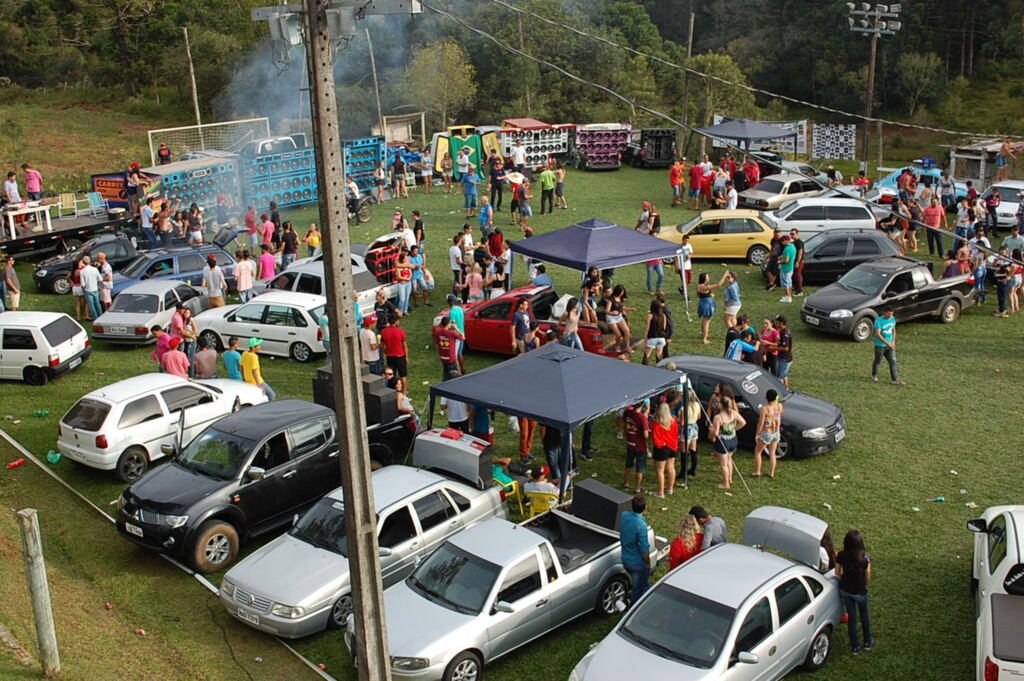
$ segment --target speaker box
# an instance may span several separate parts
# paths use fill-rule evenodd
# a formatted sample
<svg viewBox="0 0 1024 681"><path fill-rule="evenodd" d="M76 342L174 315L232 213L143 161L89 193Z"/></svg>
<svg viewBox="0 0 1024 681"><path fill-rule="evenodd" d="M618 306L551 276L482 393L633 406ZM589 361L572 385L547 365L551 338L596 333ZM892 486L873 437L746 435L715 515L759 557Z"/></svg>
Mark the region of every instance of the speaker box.
<svg viewBox="0 0 1024 681"><path fill-rule="evenodd" d="M396 390L386 387L382 387L375 390L364 392L364 405L367 424L389 423L398 417Z"/></svg>
<svg viewBox="0 0 1024 681"><path fill-rule="evenodd" d="M370 374L367 369L367 373L361 374L360 378L364 395L369 392L383 388L385 388L385 382L382 376ZM360 365L361 367L365 367L367 365Z"/></svg>
<svg viewBox="0 0 1024 681"><path fill-rule="evenodd" d="M588 478L574 485L573 493L572 512L575 516L611 530L618 531L620 518L623 512L631 510L632 496L622 491L591 478Z"/></svg>

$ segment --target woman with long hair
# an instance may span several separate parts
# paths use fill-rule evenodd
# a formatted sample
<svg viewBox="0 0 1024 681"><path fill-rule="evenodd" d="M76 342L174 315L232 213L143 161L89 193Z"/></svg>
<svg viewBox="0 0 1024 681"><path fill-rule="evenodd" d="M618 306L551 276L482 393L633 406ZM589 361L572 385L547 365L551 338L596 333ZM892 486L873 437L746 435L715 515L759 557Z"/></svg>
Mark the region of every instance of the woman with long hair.
<svg viewBox="0 0 1024 681"><path fill-rule="evenodd" d="M378 204L384 202L384 191L386 184L387 172L385 168L384 161L379 161L376 166L373 173L373 179L376 190Z"/></svg>
<svg viewBox="0 0 1024 681"><path fill-rule="evenodd" d="M183 307L180 312L182 320L182 327L180 331L182 341L179 349L188 356L189 364L189 377L194 377L195 372L194 359L196 352L196 342L198 338L198 328L196 323L192 316L192 310L187 307Z"/></svg>
<svg viewBox="0 0 1024 681"><path fill-rule="evenodd" d="M642 359L642 364L646 365L652 353L656 362L660 359L666 345L666 331L668 327L668 321L663 302L656 299L651 302L645 325L645 346Z"/></svg>
<svg viewBox="0 0 1024 681"><path fill-rule="evenodd" d="M581 315L581 306L578 298L570 298L567 302L564 313L560 317L559 322L563 327L562 333L564 344L570 347L574 347L581 351L585 350L579 337L578 331Z"/></svg>
<svg viewBox="0 0 1024 681"><path fill-rule="evenodd" d="M774 479L776 471L777 460L776 455L781 436L780 432L783 409L778 392L770 388L765 395L766 403L761 407L756 432L754 455L755 470L751 477L757 478L761 477L762 459L762 454L767 450L769 458L769 470L768 477Z"/></svg>
<svg viewBox="0 0 1024 681"><path fill-rule="evenodd" d="M605 321L611 329L615 337L613 344L619 346L621 351L629 352L628 346L631 340L631 334L625 312L630 311L635 311L635 308L629 308L624 305L628 295L624 286L620 284L613 288L610 296L605 301Z"/></svg>
<svg viewBox="0 0 1024 681"><path fill-rule="evenodd" d="M734 467L732 458L738 446L738 432L746 425L746 421L737 409L734 398L730 395L721 394L720 399L720 411L714 416L709 433L709 438L713 443L714 451L718 459L723 481L716 486L722 489L730 489Z"/></svg>
<svg viewBox="0 0 1024 681"><path fill-rule="evenodd" d="M1011 275L1009 283L1009 291L1008 295L1009 305L1009 310L1011 313L1020 311L1019 294L1024 282L1024 267L1015 263L1011 267ZM1010 257L1019 262L1023 260L1021 249L1014 249Z"/></svg>
<svg viewBox="0 0 1024 681"><path fill-rule="evenodd" d="M728 272L724 273L722 278L718 283L712 284L710 274L706 272L701 272L698 277L697 291L698 297L698 304L697 311L698 315L701 319L701 330L702 342L705 346L710 343L709 336L710 324L715 312L716 305L712 291L722 286L725 281Z"/></svg>
<svg viewBox="0 0 1024 681"><path fill-rule="evenodd" d="M394 266L397 285L397 308L402 315L408 314L412 288L412 264L409 260L409 250L403 247Z"/></svg>
<svg viewBox="0 0 1024 681"><path fill-rule="evenodd" d="M669 563L669 569L671 570L699 553L702 547L703 539L703 533L700 525L691 513L684 513L679 522L677 529L677 535L670 546Z"/></svg>
<svg viewBox="0 0 1024 681"><path fill-rule="evenodd" d="M868 650L872 649L875 642L871 634L871 627L868 606L868 586L872 578L871 561L865 550L864 536L857 530L850 530L844 538L843 550L838 553L835 560L835 569L839 582L839 594L848 616L848 629L853 653L858 654L862 649L857 629L858 614L861 618L864 639L863 647Z"/></svg>
<svg viewBox="0 0 1024 681"><path fill-rule="evenodd" d="M666 471L668 477L667 486L668 494L673 494L676 476L675 464L679 441L678 422L672 416L670 407L667 402L662 401L658 405L652 428L652 436L653 448L652 457L655 463L658 485L658 492L651 495L657 498L664 498L666 491Z"/></svg>
<svg viewBox="0 0 1024 681"><path fill-rule="evenodd" d="M687 479L696 475L698 459L697 446L699 434L700 404L695 391L691 388L687 388L684 406L679 410L680 422L680 439L683 469L688 467L686 474Z"/></svg>

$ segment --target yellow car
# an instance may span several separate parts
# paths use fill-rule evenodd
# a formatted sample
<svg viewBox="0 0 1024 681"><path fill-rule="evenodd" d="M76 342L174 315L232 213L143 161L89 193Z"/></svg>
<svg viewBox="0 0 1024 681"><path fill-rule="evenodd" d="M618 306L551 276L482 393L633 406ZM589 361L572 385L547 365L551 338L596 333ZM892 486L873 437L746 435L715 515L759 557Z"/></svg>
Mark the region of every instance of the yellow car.
<svg viewBox="0 0 1024 681"><path fill-rule="evenodd" d="M696 259L744 259L752 265L759 266L769 255L773 229L761 216L759 211L747 209L732 210L716 209L703 211L688 222L664 229L658 234L659 238L675 243L681 243L683 235L689 235L689 242L693 249L692 257Z"/></svg>

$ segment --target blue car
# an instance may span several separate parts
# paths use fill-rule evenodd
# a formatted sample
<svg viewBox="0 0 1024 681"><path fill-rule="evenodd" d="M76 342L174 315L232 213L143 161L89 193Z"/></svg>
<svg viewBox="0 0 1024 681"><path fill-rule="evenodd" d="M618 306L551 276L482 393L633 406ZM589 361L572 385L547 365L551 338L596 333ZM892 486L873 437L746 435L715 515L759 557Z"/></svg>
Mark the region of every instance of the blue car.
<svg viewBox="0 0 1024 681"><path fill-rule="evenodd" d="M208 256L212 254L223 271L229 287L234 288L234 272L235 258L220 245L208 244L200 246L150 250L141 254L121 271L113 274L112 296L116 296L126 288L142 281L160 278L180 280L198 287L202 285L202 272Z"/></svg>
<svg viewBox="0 0 1024 681"><path fill-rule="evenodd" d="M896 169L875 183L874 188L879 189L890 189L894 191L898 189L898 179L908 167L916 178L919 185L929 181L936 190L943 170L939 168L923 168L915 166L904 166ZM965 183L960 181L955 181L955 195L958 200L967 196L967 187ZM884 204L887 193L883 192L881 200Z"/></svg>

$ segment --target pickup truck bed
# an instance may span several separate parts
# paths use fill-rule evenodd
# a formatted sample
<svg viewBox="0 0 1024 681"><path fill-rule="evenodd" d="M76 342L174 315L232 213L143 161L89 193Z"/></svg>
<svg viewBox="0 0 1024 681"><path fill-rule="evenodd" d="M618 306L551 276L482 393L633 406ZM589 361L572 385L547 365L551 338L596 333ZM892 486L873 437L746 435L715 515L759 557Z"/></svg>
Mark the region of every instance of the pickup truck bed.
<svg viewBox="0 0 1024 681"><path fill-rule="evenodd" d="M1004 594L993 594L991 598L993 643L993 654L1002 661L1024 663L1024 596Z"/></svg>
<svg viewBox="0 0 1024 681"><path fill-rule="evenodd" d="M582 566L599 554L614 547L620 539L616 533L601 529L583 522L561 511L554 510L537 516L525 522L523 526L548 540L552 546L564 572L568 573Z"/></svg>

